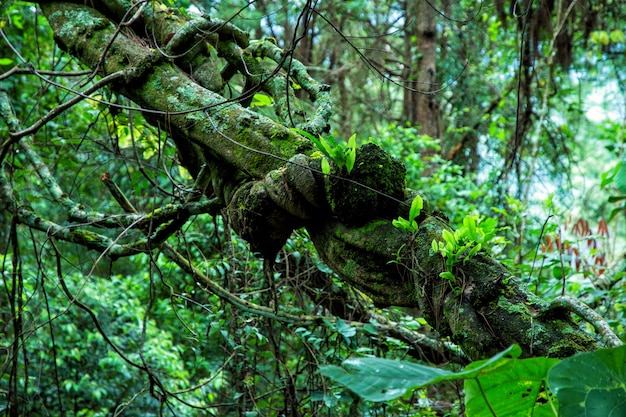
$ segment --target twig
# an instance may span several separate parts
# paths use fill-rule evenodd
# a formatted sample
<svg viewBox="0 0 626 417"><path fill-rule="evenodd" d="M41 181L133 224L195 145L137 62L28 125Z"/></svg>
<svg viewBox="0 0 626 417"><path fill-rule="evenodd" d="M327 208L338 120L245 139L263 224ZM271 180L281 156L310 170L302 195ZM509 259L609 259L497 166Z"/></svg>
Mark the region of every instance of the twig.
<svg viewBox="0 0 626 417"><path fill-rule="evenodd" d="M122 78L126 75L126 71L119 71L104 77L96 82L81 94L54 108L41 118L29 127L21 131L10 133L10 138L2 144L2 149L13 143L14 143L24 136L30 135L38 131L43 126L69 108L81 101L89 98L88 95L109 84L112 82Z"/></svg>

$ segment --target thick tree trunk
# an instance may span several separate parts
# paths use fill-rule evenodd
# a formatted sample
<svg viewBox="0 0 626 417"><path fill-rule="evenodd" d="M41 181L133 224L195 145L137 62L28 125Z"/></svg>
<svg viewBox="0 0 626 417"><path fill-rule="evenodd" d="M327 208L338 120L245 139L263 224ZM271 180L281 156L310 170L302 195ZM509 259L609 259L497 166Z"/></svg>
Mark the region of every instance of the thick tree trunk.
<svg viewBox="0 0 626 417"><path fill-rule="evenodd" d="M435 3L419 0L419 1L406 1L405 18L406 23L405 32L405 55L404 60L406 64L404 75L405 84L403 110L404 118L415 126L419 126L422 133L438 139L441 135L439 109L435 93L440 88L437 79L437 14L434 8Z"/></svg>
<svg viewBox="0 0 626 417"><path fill-rule="evenodd" d="M434 328L459 343L472 359L487 357L513 343L520 343L525 355L565 356L596 347L594 339L576 328L563 311L550 309L547 303L535 298L499 264L488 257L476 256L453 271L459 280L461 291L457 293L439 275L444 266L441 256L432 252L431 241L441 239L442 231L449 227L443 216L430 210L427 200L419 218L420 228L414 236L392 227L391 220L400 214L406 217L414 193L405 189L404 168L374 145L359 148L354 171L349 175L334 165L330 176L321 174L320 159L311 158L313 147L307 140L282 125L231 102L197 82L156 49L150 47L150 37L138 42L139 33L116 33L116 26L126 11L111 0L99 11L84 5L59 2L42 2L41 6L53 29L58 44L101 75L124 71L126 79L110 86L141 106L150 121L168 130L179 150L181 162L195 176L203 175L203 165L208 167L212 181L209 193L217 193L226 207L236 230L266 257L272 257L294 228L306 226L323 260L347 282L368 294L377 305L418 306ZM189 27L178 17L169 14L166 20L147 6L133 28L154 27L156 39L164 39L173 32L172 40ZM240 57L250 53L244 45L222 45L219 38L217 48L223 55L227 47L237 48ZM220 74L208 71L205 79L218 80ZM204 69L217 68L216 63L209 63ZM167 34L158 32L165 24ZM6 203L6 210L17 210Z"/></svg>

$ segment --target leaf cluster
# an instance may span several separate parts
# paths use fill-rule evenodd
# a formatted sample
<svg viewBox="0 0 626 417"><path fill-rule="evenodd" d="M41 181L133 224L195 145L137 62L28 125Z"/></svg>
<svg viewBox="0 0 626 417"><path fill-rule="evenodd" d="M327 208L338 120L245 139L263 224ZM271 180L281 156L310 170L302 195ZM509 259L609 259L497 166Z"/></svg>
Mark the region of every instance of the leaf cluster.
<svg viewBox="0 0 626 417"><path fill-rule="evenodd" d="M468 215L464 217L462 226L453 232L446 229L443 230L442 234L443 242L436 239L432 241L432 249L434 253L439 253L446 260L446 270L440 274L441 278L448 280L453 284L456 284L456 279L451 269L463 258L464 264L482 249L487 247L487 244L495 237L497 222L496 218L483 218L476 215Z"/></svg>
<svg viewBox="0 0 626 417"><path fill-rule="evenodd" d="M412 233L416 232L419 226L416 220L420 213L423 208L423 200L418 194L413 200L410 208L409 215L409 219L406 219L401 216L396 219L392 221L393 226L403 231L406 231Z"/></svg>
<svg viewBox="0 0 626 417"><path fill-rule="evenodd" d="M317 137L305 131L297 129L297 132L312 141L322 155L322 159L321 164L322 172L326 175L330 174L330 165L329 160L333 162L339 170L345 169L348 174L352 173L356 159L356 134L352 135L347 142L342 142L338 140L331 134L325 138L321 136Z"/></svg>

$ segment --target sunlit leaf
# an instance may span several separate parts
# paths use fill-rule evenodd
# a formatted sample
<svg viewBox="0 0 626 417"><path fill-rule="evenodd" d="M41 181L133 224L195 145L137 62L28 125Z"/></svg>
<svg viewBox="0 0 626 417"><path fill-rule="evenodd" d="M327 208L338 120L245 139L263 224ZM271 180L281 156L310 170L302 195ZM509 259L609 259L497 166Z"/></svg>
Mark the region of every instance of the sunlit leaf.
<svg viewBox="0 0 626 417"><path fill-rule="evenodd" d="M354 166L356 158L356 134L353 134L350 138L348 142L348 147L346 157L346 169L348 174L350 174Z"/></svg>
<svg viewBox="0 0 626 417"><path fill-rule="evenodd" d="M625 36L623 31L621 30L613 30L610 34L610 41L616 43L624 43L625 41Z"/></svg>
<svg viewBox="0 0 626 417"><path fill-rule="evenodd" d="M250 105L250 107L262 107L271 106L273 103L273 98L265 94L264 94L259 93L255 94L252 101Z"/></svg>
<svg viewBox="0 0 626 417"><path fill-rule="evenodd" d="M477 239L476 227L476 223L474 218L475 217L467 215L463 220L463 224L467 227L470 239L474 241L478 240Z"/></svg>
<svg viewBox="0 0 626 417"><path fill-rule="evenodd" d="M445 271L441 273L440 272L439 276L444 279L455 283L456 279L453 273L449 271Z"/></svg>
<svg viewBox="0 0 626 417"><path fill-rule="evenodd" d="M442 232L442 236L444 239L444 240L450 244L455 245L456 243L455 237L448 229L444 229Z"/></svg>
<svg viewBox="0 0 626 417"><path fill-rule="evenodd" d="M397 219L392 220L392 225L397 228L404 231L407 230L409 224L407 220L401 217L400 217Z"/></svg>
<svg viewBox="0 0 626 417"><path fill-rule="evenodd" d="M481 243L479 243L471 249L465 259L469 259L472 257L481 250L482 246Z"/></svg>
<svg viewBox="0 0 626 417"><path fill-rule="evenodd" d="M410 209L409 216L409 220L412 221L418 217L423 207L423 199L418 194L413 200Z"/></svg>
<svg viewBox="0 0 626 417"><path fill-rule="evenodd" d="M329 175L331 170L330 165L327 158L322 158L321 163L321 169L323 174L328 175Z"/></svg>
<svg viewBox="0 0 626 417"><path fill-rule="evenodd" d="M433 240L431 243L431 246L434 253L438 253L439 249L438 241L434 239Z"/></svg>
<svg viewBox="0 0 626 417"><path fill-rule="evenodd" d="M322 154L331 159L331 155L328 151L326 147L322 142L320 139L309 133L303 130L299 129L293 129L294 131L310 140Z"/></svg>
<svg viewBox="0 0 626 417"><path fill-rule="evenodd" d="M603 188L610 184L614 181L615 177L620 170L622 165L622 161L621 161L616 164L616 166L608 170L601 173L601 181L600 188Z"/></svg>

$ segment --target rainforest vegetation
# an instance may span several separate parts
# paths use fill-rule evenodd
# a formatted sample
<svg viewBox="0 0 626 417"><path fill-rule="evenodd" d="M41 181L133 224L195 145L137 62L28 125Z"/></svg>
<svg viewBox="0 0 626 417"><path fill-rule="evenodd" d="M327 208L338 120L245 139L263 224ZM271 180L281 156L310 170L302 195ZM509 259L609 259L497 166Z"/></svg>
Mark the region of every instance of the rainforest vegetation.
<svg viewBox="0 0 626 417"><path fill-rule="evenodd" d="M0 411L5 416L578 416L626 416L626 258L626 163L626 2L615 0L521 0L470 1L430 0L279 1L184 0L16 1L0 2Z"/></svg>

